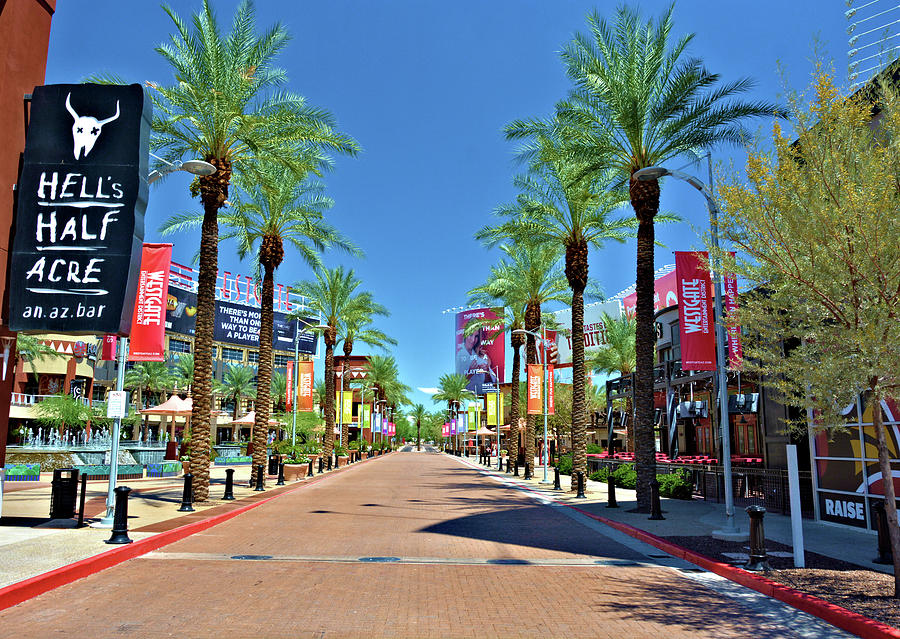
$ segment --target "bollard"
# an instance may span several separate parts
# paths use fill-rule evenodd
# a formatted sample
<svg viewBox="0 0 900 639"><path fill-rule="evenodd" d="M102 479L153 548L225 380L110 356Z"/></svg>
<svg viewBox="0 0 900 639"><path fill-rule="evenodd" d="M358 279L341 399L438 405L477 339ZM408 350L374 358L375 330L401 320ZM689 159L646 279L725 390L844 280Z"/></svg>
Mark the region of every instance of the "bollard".
<svg viewBox="0 0 900 639"><path fill-rule="evenodd" d="M764 523L763 521L766 510L763 506L753 505L745 509L750 518L750 553L749 560L744 568L749 571L766 571L771 569L767 561L767 555L765 544Z"/></svg>
<svg viewBox="0 0 900 639"><path fill-rule="evenodd" d="M561 490L560 475L558 467L554 467L554 483L553 490Z"/></svg>
<svg viewBox="0 0 900 639"><path fill-rule="evenodd" d="M314 476L313 469L313 461L309 459L308 466L308 471L306 476L307 478L312 477Z"/></svg>
<svg viewBox="0 0 900 639"><path fill-rule="evenodd" d="M577 491L576 498L586 498L585 491L585 479L583 471L577 471Z"/></svg>
<svg viewBox="0 0 900 639"><path fill-rule="evenodd" d="M80 528L84 526L84 514L87 478L87 474L82 472L81 479L81 486L80 503L78 520L77 527Z"/></svg>
<svg viewBox="0 0 900 639"><path fill-rule="evenodd" d="M524 479L527 480L532 479L531 463L526 461L524 471Z"/></svg>
<svg viewBox="0 0 900 639"><path fill-rule="evenodd" d="M879 564L887 564L889 565L893 563L893 555L889 533L887 517L883 502L876 502L873 506L876 518L877 533L878 555L872 562Z"/></svg>
<svg viewBox="0 0 900 639"><path fill-rule="evenodd" d="M613 477L611 473L608 476L608 499L607 508L618 508L618 507L615 489L615 482Z"/></svg>
<svg viewBox="0 0 900 639"><path fill-rule="evenodd" d="M260 491L264 491L264 468L262 464L256 466L257 471L256 476L256 485L254 491L258 492Z"/></svg>
<svg viewBox="0 0 900 639"><path fill-rule="evenodd" d="M225 492L222 500L234 500L235 498L233 492L233 477L235 470L231 468L226 469Z"/></svg>
<svg viewBox="0 0 900 639"><path fill-rule="evenodd" d="M129 544L133 541L127 536L127 518L128 496L131 490L128 486L120 486L114 489L115 494L116 492L114 518L111 537L104 543L111 544Z"/></svg>
<svg viewBox="0 0 900 639"><path fill-rule="evenodd" d="M331 472L332 468L332 456L330 453L328 456L326 470Z"/></svg>
<svg viewBox="0 0 900 639"><path fill-rule="evenodd" d="M651 514L648 520L663 520L665 519L662 514L659 491L659 484L658 480L654 479L649 483L651 494Z"/></svg>
<svg viewBox="0 0 900 639"><path fill-rule="evenodd" d="M465 450L465 454L466 458L468 458L470 457L469 450L468 446L466 446Z"/></svg>
<svg viewBox="0 0 900 639"><path fill-rule="evenodd" d="M192 482L193 476L190 472L184 475L184 483L182 503L178 511L181 512L193 512L194 510L192 507L193 495Z"/></svg>
<svg viewBox="0 0 900 639"><path fill-rule="evenodd" d="M318 474L322 474L323 472L324 465L324 461L321 455L318 459Z"/></svg>
<svg viewBox="0 0 900 639"><path fill-rule="evenodd" d="M518 477L519 475L519 468L518 459L516 459L514 463L514 476Z"/></svg>
<svg viewBox="0 0 900 639"><path fill-rule="evenodd" d="M334 468L337 469L339 468L339 458L337 454L335 452L334 463Z"/></svg>
<svg viewBox="0 0 900 639"><path fill-rule="evenodd" d="M278 486L285 485L284 468L284 463L280 462L278 465L278 476L276 484Z"/></svg>

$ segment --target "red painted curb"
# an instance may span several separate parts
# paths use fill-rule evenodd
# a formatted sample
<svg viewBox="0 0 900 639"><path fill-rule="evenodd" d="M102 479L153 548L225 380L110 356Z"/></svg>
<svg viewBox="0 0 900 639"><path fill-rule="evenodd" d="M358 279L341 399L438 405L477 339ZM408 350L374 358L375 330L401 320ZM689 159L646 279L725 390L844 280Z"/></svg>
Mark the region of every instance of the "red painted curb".
<svg viewBox="0 0 900 639"><path fill-rule="evenodd" d="M282 492L224 513L156 534L150 537L100 553L76 562L4 587L0 589L0 611L59 587L96 573L180 540L226 521L277 498L321 481L335 474L339 474L361 462L355 464L344 466L325 475L321 475ZM378 458L359 460L364 463Z"/></svg>
<svg viewBox="0 0 900 639"><path fill-rule="evenodd" d="M608 519L555 499L551 496L537 492L526 486L520 486L523 490L537 494L576 511L639 540L760 593L820 618L833 625L865 639L900 639L900 630L837 605L736 567L719 562L628 524ZM474 465L474 469L485 470Z"/></svg>

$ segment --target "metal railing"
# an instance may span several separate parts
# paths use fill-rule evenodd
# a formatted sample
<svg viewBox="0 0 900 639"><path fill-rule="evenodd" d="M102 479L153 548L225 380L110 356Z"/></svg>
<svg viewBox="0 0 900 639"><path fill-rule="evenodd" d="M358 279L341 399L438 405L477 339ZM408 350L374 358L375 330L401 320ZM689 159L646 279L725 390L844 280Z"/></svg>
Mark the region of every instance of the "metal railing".
<svg viewBox="0 0 900 639"><path fill-rule="evenodd" d="M21 393L12 393L10 403L14 406L32 406L50 397L53 397L57 395L45 395ZM92 404L89 399L85 397L79 397L76 399L88 407Z"/></svg>
<svg viewBox="0 0 900 639"><path fill-rule="evenodd" d="M759 505L765 507L768 511L783 514L789 514L790 506L788 475L786 470L732 466L732 484L734 503L736 507ZM679 464L675 463L657 463L656 470L657 474L669 474L679 472L685 473L692 483L694 497L719 503L724 502L725 497L723 469L718 465ZM802 516L811 520L814 516L812 476L810 471L799 471ZM623 463L629 463L624 461L588 458L588 471L592 473L606 467L611 471Z"/></svg>

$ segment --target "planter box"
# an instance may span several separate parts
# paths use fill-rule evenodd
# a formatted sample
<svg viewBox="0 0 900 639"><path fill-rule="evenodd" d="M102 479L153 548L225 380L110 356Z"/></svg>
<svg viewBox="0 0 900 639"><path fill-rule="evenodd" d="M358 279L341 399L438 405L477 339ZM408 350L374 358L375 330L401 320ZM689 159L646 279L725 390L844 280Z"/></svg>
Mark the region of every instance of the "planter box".
<svg viewBox="0 0 900 639"><path fill-rule="evenodd" d="M252 456L232 456L230 457L216 457L214 463L216 466L235 465L252 465Z"/></svg>
<svg viewBox="0 0 900 639"><path fill-rule="evenodd" d="M297 481L306 477L309 467L308 463L298 464L286 464L284 466L284 479L287 481Z"/></svg>
<svg viewBox="0 0 900 639"><path fill-rule="evenodd" d="M40 463L26 463L24 464L7 464L5 467L5 481L40 481Z"/></svg>
<svg viewBox="0 0 900 639"><path fill-rule="evenodd" d="M183 462L176 462L153 463L146 465L147 477L172 477L177 475L182 468Z"/></svg>

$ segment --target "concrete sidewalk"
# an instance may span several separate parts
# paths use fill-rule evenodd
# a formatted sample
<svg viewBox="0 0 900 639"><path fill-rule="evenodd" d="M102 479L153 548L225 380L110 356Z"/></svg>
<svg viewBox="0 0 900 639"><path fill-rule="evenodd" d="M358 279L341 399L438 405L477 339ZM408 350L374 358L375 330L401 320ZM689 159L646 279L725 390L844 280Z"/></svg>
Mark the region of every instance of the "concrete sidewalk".
<svg viewBox="0 0 900 639"><path fill-rule="evenodd" d="M52 474L43 473L40 482L5 483L3 516L0 520L0 588L114 549L119 546L104 543L111 535L109 528L92 527L106 511L105 502L109 480L88 481L85 503L85 527L76 529L77 519L49 519ZM184 486L183 476L132 480L120 480L117 484L132 487L128 503L129 538L139 540L212 515L225 510L233 510L253 501L269 497L310 481L306 478L276 488L276 477L268 476L265 491L256 493L249 485L251 466L234 466L234 501L223 501L226 467L211 466L210 498L205 502L193 504L194 512L179 512Z"/></svg>
<svg viewBox="0 0 900 639"><path fill-rule="evenodd" d="M569 492L570 477L561 475L562 492L553 490L553 467L548 468L549 484L542 484L543 466L536 464L533 479L526 481L521 476L503 473L504 477L536 491L544 492L556 499L579 507L596 515L627 524L661 537L678 536L710 536L713 531L723 527L725 520L725 504L700 499L684 500L661 498L664 521L650 521L646 513L629 512L636 508L636 492L616 487L616 498L620 507L615 509L607 508L607 484L586 480L586 499L577 499L574 492ZM858 565L871 570L892 574L894 566L872 563L877 554L877 538L875 533L827 523L803 519L804 550ZM764 519L766 539L793 547L791 517L767 511ZM735 523L742 532L749 532L749 517L742 508L735 508ZM496 472L498 460L494 457L491 468ZM477 458L468 458L470 463L480 466Z"/></svg>

